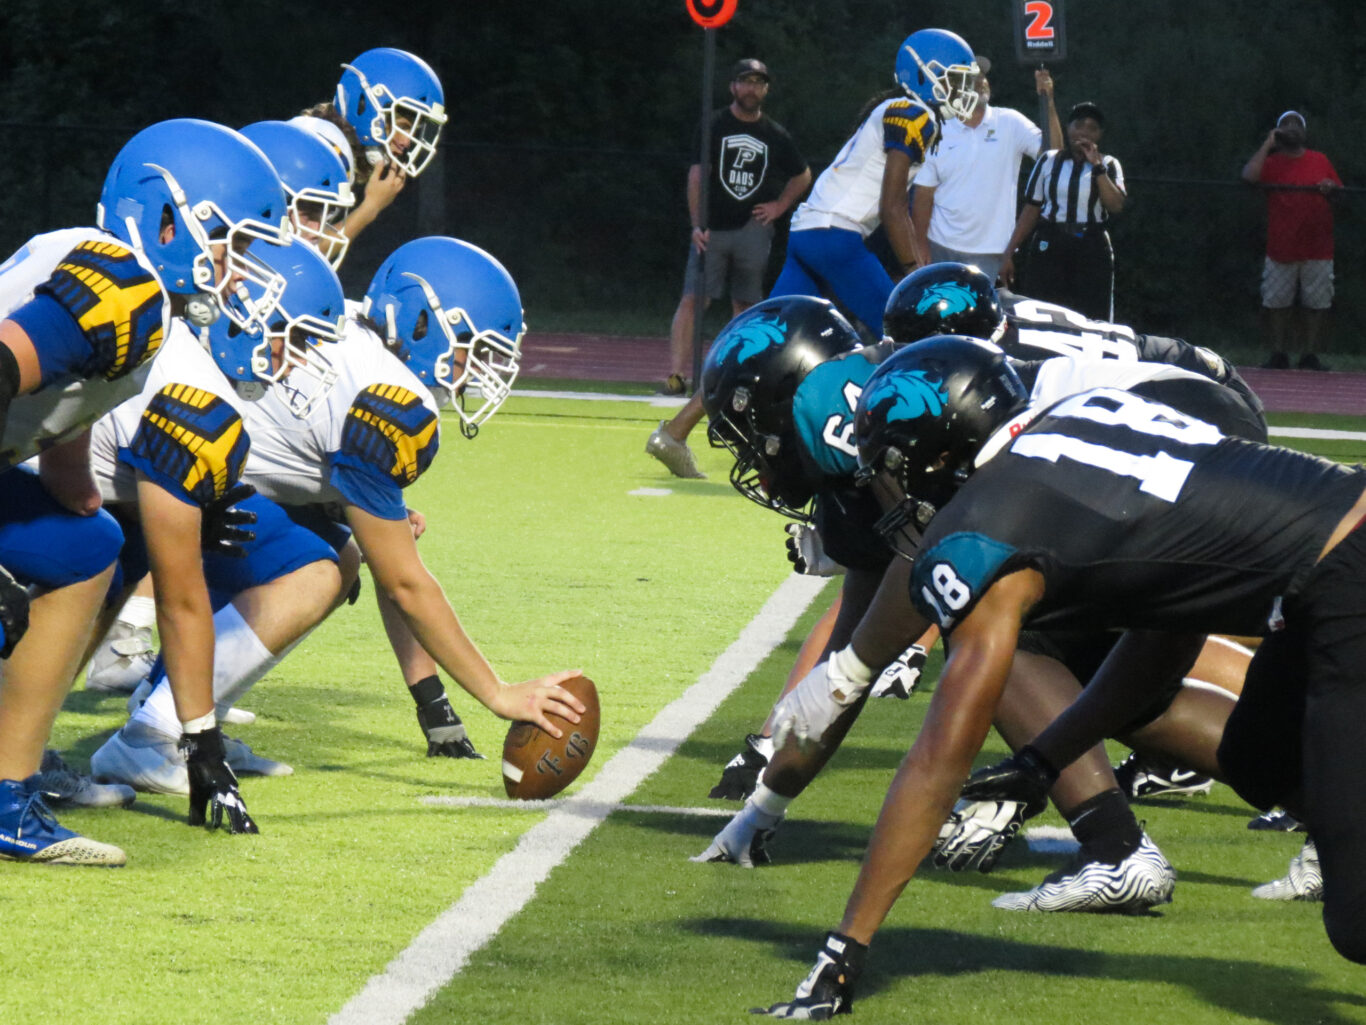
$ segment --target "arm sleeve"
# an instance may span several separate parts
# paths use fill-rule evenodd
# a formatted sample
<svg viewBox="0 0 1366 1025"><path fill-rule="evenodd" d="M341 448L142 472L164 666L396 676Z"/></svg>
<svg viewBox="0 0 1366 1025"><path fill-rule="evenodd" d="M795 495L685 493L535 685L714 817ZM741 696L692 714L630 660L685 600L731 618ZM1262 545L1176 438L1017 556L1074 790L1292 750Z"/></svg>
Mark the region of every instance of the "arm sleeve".
<svg viewBox="0 0 1366 1025"><path fill-rule="evenodd" d="M430 464L439 447L438 417L412 392L397 385L372 385L358 394L347 414L339 449L331 458L330 481L350 503L373 515L387 519L400 519L407 515L401 491L419 477Z"/></svg>
<svg viewBox="0 0 1366 1025"><path fill-rule="evenodd" d="M130 250L118 243L93 240L78 244L55 268L50 278L36 289L34 309L25 314L37 328L57 332L53 335L35 334L20 320L39 351L44 381L67 371L86 379L100 375L112 380L128 373L155 354L163 341L165 295L156 279L140 264ZM75 324L80 343L59 322L51 307L40 303L46 299L64 311Z"/></svg>
<svg viewBox="0 0 1366 1025"><path fill-rule="evenodd" d="M249 439L236 409L214 394L186 385L168 384L149 400L128 447L120 449L119 458L184 503L202 505L222 497L239 479L249 450Z"/></svg>

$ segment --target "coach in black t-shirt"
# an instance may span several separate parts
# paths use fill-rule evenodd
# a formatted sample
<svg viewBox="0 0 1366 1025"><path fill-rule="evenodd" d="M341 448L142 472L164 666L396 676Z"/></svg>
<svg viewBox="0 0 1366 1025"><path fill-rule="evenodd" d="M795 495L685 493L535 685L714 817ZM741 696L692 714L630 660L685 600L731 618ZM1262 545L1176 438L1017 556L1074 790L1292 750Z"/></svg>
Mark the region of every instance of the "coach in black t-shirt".
<svg viewBox="0 0 1366 1025"><path fill-rule="evenodd" d="M812 181L809 168L785 128L761 112L771 80L765 63L749 57L734 64L730 77L731 105L716 112L710 124L710 172L706 229L701 228L701 166L695 162L689 169L687 184L688 206L693 227L683 297L674 316L671 332L672 371L665 391L680 395L684 390L684 376L690 368L694 310L702 251L707 253L705 303L723 297L728 281L735 315L764 297L763 278L773 237L774 223L793 207ZM695 132L691 153L700 154L700 139Z"/></svg>
<svg viewBox="0 0 1366 1025"><path fill-rule="evenodd" d="M1113 253L1106 227L1109 217L1121 211L1126 197L1122 170L1116 158L1102 154L1098 147L1103 132L1104 115L1095 103L1079 103L1071 109L1066 126L1068 148L1046 152L1035 164L1026 187L1025 202L1007 248L1001 270L1002 279L1010 286L1014 276L1013 258L1019 246L1029 238L1022 291L1035 298L1069 307L1095 320L1113 321Z"/></svg>

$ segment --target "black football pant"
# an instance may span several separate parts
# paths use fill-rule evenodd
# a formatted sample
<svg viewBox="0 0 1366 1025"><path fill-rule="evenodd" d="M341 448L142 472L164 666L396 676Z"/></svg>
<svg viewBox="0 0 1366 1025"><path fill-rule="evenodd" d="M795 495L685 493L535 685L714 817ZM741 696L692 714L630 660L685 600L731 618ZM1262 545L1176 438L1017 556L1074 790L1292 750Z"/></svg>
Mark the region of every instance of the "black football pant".
<svg viewBox="0 0 1366 1025"><path fill-rule="evenodd" d="M1071 308L1090 319L1109 322L1113 320L1114 259L1109 236L1104 230L1096 228L1068 231L1051 222L1041 221L1028 243L1021 292L1033 298Z"/></svg>
<svg viewBox="0 0 1366 1025"><path fill-rule="evenodd" d="M1288 801L1296 802L1319 852L1324 881L1324 923L1331 942L1346 959L1366 964L1366 530L1357 527L1312 570L1300 594L1284 603L1285 628L1267 636L1250 665L1242 695L1228 722L1218 756L1228 782L1250 804L1263 809Z"/></svg>

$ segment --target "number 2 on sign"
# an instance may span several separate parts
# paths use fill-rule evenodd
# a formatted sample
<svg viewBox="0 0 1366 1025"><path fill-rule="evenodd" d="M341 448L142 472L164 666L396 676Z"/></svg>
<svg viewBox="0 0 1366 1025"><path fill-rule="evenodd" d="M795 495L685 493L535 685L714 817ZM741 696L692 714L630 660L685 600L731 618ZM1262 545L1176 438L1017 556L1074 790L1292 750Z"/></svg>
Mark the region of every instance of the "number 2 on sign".
<svg viewBox="0 0 1366 1025"><path fill-rule="evenodd" d="M1054 13L1053 4L1044 0L1030 0L1024 4L1024 13L1031 18L1025 30L1025 36L1027 40L1052 40L1056 34L1052 24Z"/></svg>

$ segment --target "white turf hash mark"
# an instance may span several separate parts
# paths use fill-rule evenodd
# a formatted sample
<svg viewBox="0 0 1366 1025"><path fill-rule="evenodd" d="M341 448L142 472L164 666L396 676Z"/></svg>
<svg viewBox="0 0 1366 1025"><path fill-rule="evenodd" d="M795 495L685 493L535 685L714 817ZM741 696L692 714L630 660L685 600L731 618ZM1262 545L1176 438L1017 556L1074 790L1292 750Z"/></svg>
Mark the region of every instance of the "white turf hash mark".
<svg viewBox="0 0 1366 1025"><path fill-rule="evenodd" d="M665 488L642 487L628 492L628 496L655 497L665 497L672 494L672 490Z"/></svg>
<svg viewBox="0 0 1366 1025"><path fill-rule="evenodd" d="M521 836L516 848L464 891L460 899L428 926L379 974L370 979L360 993L328 1020L334 1025L401 1025L464 967L471 956L488 942L534 896L536 888L615 807L657 769L783 639L825 584L825 580L793 574L787 577L752 620L698 681L660 712L641 732L602 767L592 781Z"/></svg>
<svg viewBox="0 0 1366 1025"><path fill-rule="evenodd" d="M545 800L516 800L501 798L450 795L452 796L430 796L419 798L420 803L431 806L460 808L477 807L508 810L542 812L561 807L577 798L553 798ZM733 817L737 808L645 805L618 803L606 808L608 814L619 812L697 817ZM583 803L579 802L575 805L582 810Z"/></svg>

